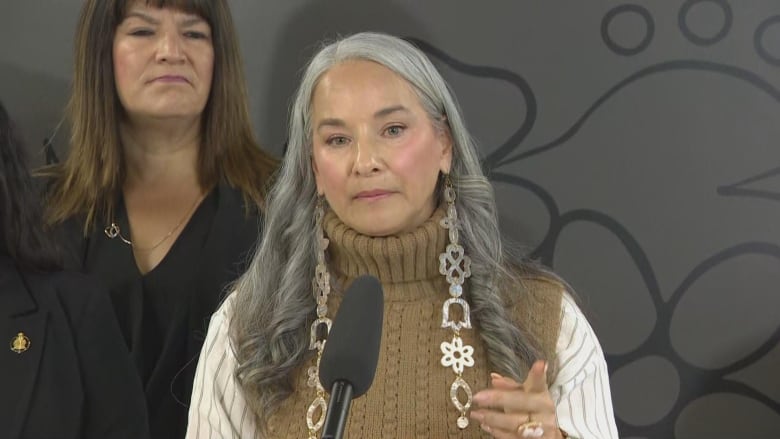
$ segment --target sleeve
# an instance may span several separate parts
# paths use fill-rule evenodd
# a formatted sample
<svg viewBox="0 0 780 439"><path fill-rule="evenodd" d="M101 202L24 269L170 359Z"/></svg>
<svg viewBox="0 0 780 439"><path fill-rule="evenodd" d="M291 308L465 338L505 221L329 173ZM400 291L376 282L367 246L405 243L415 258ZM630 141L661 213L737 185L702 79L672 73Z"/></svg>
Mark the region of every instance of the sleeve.
<svg viewBox="0 0 780 439"><path fill-rule="evenodd" d="M107 293L98 288L83 276L68 278L69 290L77 288L76 292L87 292L84 308L74 326L76 348L79 356L85 399L85 416L81 438L122 439L140 439L149 437L146 403L140 378L137 373L128 350L125 345Z"/></svg>
<svg viewBox="0 0 780 439"><path fill-rule="evenodd" d="M206 339L200 354L193 387L186 438L191 439L203 439L252 438L257 437L253 414L249 410L239 384L233 375L237 364L230 342L228 331L234 296L233 292L211 318Z"/></svg>
<svg viewBox="0 0 780 439"><path fill-rule="evenodd" d="M595 333L580 309L568 294L564 294L561 306L562 313L560 334L557 343L558 374L550 389L552 398L555 403L559 427L572 438L585 439L617 439L618 435L611 398L608 371L603 352Z"/></svg>

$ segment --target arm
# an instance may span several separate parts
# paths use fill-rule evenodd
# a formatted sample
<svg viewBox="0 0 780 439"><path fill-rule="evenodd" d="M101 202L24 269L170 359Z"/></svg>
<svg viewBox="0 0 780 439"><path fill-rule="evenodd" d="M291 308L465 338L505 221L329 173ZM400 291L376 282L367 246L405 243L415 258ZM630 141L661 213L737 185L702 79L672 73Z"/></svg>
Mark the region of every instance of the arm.
<svg viewBox="0 0 780 439"><path fill-rule="evenodd" d="M215 438L256 438L256 432L253 415L249 410L240 387L234 376L236 361L230 342L228 330L233 301L231 295L211 318L206 339L200 354L193 387L186 439Z"/></svg>
<svg viewBox="0 0 780 439"><path fill-rule="evenodd" d="M495 373L491 374L491 387L475 394L473 400L477 408L471 412L471 417L477 420L482 428L497 439L524 437L551 439L569 438L578 439L618 439L612 406L607 369L603 353L594 332L572 298L564 293L561 303L560 331L556 344L556 353L558 372L553 383L548 388L546 376L546 363L541 360L536 361L530 368L524 382L520 383Z"/></svg>
<svg viewBox="0 0 780 439"><path fill-rule="evenodd" d="M557 344L557 352L559 371L555 381L550 388L550 393L555 404L558 423L561 429L573 438L589 439L618 438L611 398L608 372L602 349L594 332L583 314L571 298L565 294L561 304L561 328Z"/></svg>

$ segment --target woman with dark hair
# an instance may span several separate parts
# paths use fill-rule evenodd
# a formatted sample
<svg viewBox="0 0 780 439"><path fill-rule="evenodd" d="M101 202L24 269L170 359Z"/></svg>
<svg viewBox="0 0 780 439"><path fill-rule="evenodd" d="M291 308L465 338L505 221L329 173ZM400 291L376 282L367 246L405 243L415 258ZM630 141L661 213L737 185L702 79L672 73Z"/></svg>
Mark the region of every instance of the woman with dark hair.
<svg viewBox="0 0 780 439"><path fill-rule="evenodd" d="M0 396L0 424L3 438L148 438L147 418L141 385L126 348L106 294L82 274L63 272L61 258L55 245L44 231L40 207L25 161L23 148L15 136L5 108L0 103L0 335L6 348L0 354L0 372L5 379Z"/></svg>
<svg viewBox="0 0 780 439"><path fill-rule="evenodd" d="M291 111L288 148L277 181L270 193L263 239L249 268L211 320L194 385L187 438L234 437L313 438L321 435L328 397L318 377L318 366L331 322L350 284L364 274L380 280L384 293L384 318L376 377L367 393L353 402L346 430L350 438L477 438L617 438L606 364L598 339L572 297L571 289L557 275L514 252L501 237L492 185L481 170L477 146L469 134L452 91L427 57L410 43L385 34L361 33L325 45L305 68Z"/></svg>
<svg viewBox="0 0 780 439"><path fill-rule="evenodd" d="M75 70L68 110L71 126L70 152L65 162L45 172L52 177L48 197L48 222L54 224L62 223L78 269L97 277L108 288L125 339L145 386L152 436L169 439L183 437L196 357L201 347L209 315L217 308L224 287L243 271L243 263L258 235L266 188L277 162L259 148L252 132L239 47L227 0L86 0L83 6L75 38Z"/></svg>

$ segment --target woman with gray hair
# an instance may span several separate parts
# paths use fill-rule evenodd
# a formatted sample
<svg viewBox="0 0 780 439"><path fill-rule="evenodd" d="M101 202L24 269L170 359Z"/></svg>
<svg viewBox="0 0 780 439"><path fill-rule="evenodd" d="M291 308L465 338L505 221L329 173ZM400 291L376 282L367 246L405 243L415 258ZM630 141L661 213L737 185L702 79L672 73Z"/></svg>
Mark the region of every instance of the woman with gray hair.
<svg viewBox="0 0 780 439"><path fill-rule="evenodd" d="M385 294L383 329L376 378L365 396L354 401L346 429L347 437L470 437L617 438L606 365L598 340L562 281L552 273L511 253L501 241L492 187L481 170L476 146L465 128L460 111L445 81L422 52L403 40L383 34L359 33L323 47L309 63L292 106L287 155L270 196L263 238L250 267L212 319L196 373L187 437L318 437L324 416L326 393L317 380L317 365L324 343L310 343L310 335L336 314L345 289L362 274L378 277Z"/></svg>

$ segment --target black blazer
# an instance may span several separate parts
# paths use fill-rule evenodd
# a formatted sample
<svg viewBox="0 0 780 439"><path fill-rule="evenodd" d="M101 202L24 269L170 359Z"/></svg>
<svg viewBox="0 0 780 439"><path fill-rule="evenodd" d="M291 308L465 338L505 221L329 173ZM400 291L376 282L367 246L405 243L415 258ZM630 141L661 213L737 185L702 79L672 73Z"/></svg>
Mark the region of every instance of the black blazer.
<svg viewBox="0 0 780 439"><path fill-rule="evenodd" d="M0 389L0 437L9 439L78 438L148 438L148 425L142 388L121 335L106 292L99 289L83 275L65 272L41 274L22 271L6 256L0 256Z"/></svg>
<svg viewBox="0 0 780 439"><path fill-rule="evenodd" d="M104 232L102 219L87 238L83 234L83 222L75 217L63 224L60 230L68 250L66 266L87 274L108 291L125 345L130 352L144 389L151 435L155 439L181 439L185 436L188 418L188 408L198 359L210 318L226 295L225 287L243 273L261 228L260 214L253 205L247 210L243 193L221 181L209 193L186 224L166 256L154 270L142 275L138 271L131 247L118 239L109 239ZM115 219L123 230L130 230L123 199L119 196L115 210Z"/></svg>

